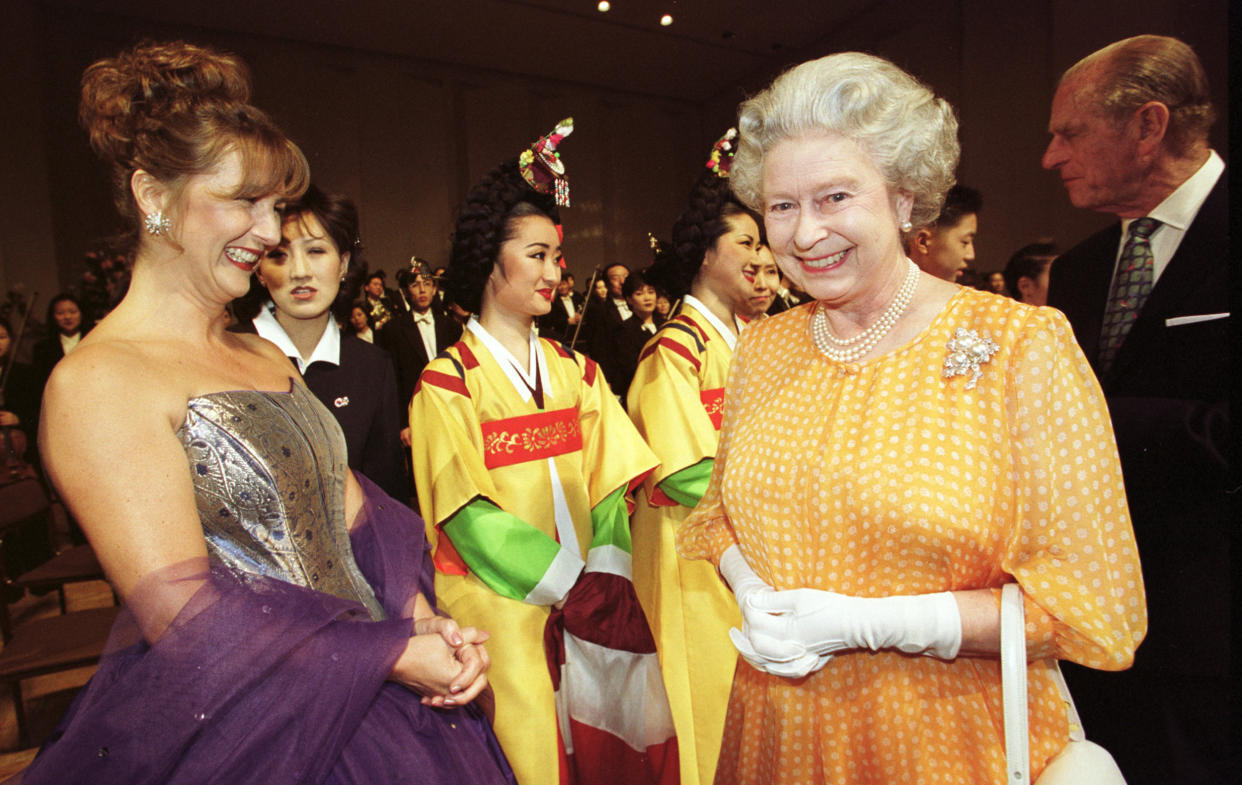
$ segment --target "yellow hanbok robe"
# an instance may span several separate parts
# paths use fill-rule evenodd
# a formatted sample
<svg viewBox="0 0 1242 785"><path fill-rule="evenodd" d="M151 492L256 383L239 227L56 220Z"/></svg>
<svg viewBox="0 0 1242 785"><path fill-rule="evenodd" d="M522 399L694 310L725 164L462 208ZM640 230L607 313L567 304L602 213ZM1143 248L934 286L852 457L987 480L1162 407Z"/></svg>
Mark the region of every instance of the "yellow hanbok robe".
<svg viewBox="0 0 1242 785"><path fill-rule="evenodd" d="M488 630L492 665L488 675L496 696L495 731L521 785L546 785L564 777L565 759L558 747L557 707L543 640L551 603L565 596L584 568L630 577L628 531L593 532L592 509L632 489L657 465L654 457L630 424L593 361L548 340L531 338L531 365L539 374L526 379L503 348L473 320L461 339L425 368L411 403L411 421L419 424L411 444L418 496L434 556L438 605L460 623ZM492 508L477 526L460 529L457 542L445 535L461 512L471 506ZM463 556L467 538L475 556L469 565Z"/></svg>
<svg viewBox="0 0 1242 785"><path fill-rule="evenodd" d="M629 415L662 464L644 483L632 519L634 586L654 634L678 737L682 785L713 782L737 655L728 635L729 627L741 625L740 612L732 594L710 563L680 558L675 549L675 533L701 495L716 452L726 382L735 336L692 296L685 298L678 315L664 325L643 349L627 399Z"/></svg>

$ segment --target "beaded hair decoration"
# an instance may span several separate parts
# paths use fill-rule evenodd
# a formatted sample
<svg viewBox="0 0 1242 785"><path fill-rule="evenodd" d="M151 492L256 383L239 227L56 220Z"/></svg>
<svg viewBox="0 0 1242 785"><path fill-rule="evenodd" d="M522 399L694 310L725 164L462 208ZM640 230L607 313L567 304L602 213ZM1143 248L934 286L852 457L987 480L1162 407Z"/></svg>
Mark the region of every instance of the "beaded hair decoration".
<svg viewBox="0 0 1242 785"><path fill-rule="evenodd" d="M540 193L553 195L557 205L561 207L570 206L570 196L569 185L564 166L557 148L560 142L573 132L573 120L571 116L561 121L551 133L541 138L519 155L519 170L523 178L531 188Z"/></svg>
<svg viewBox="0 0 1242 785"><path fill-rule="evenodd" d="M705 166L720 178L727 178L731 169L735 153L734 141L737 136L737 128L730 127L716 142Z"/></svg>

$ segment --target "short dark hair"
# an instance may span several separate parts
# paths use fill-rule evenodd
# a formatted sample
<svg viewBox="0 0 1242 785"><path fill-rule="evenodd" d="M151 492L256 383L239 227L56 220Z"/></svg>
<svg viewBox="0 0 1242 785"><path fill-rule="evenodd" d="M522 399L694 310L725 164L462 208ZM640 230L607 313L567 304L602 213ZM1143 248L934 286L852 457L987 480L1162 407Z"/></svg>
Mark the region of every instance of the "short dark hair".
<svg viewBox="0 0 1242 785"><path fill-rule="evenodd" d="M1003 272L1006 288L1015 299L1022 300L1018 283L1019 279L1025 277L1035 280L1059 253L1057 246L1050 242L1035 242L1022 247L1010 258Z"/></svg>
<svg viewBox="0 0 1242 785"><path fill-rule="evenodd" d="M946 195L944 204L938 217L931 225L934 228L951 228L956 226L966 215L981 213L982 205L982 196L980 191L968 186L957 184L950 188Z"/></svg>
<svg viewBox="0 0 1242 785"><path fill-rule="evenodd" d="M645 277L642 272L631 272L622 286L622 296L627 299L639 289L650 286L655 289L654 285L649 282Z"/></svg>
<svg viewBox="0 0 1242 785"><path fill-rule="evenodd" d="M420 276L430 279L433 284L438 284L438 280L432 272L432 268L426 260L416 256L412 256L408 267L400 269L396 274L397 283L403 292L409 288Z"/></svg>

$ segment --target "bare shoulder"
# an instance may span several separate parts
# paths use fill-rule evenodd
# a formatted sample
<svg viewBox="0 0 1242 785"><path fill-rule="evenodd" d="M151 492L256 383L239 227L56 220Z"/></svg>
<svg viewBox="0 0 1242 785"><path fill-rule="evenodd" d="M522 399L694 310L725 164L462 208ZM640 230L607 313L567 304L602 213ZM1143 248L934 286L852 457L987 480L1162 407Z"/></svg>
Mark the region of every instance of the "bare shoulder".
<svg viewBox="0 0 1242 785"><path fill-rule="evenodd" d="M106 416L110 410L121 416L135 414L172 416L176 410L175 379L160 371L150 351L144 348L139 341L109 341L85 342L58 363L49 379L44 395L44 416L57 417L66 416L72 419Z"/></svg>
<svg viewBox="0 0 1242 785"><path fill-rule="evenodd" d="M259 355L267 359L282 365L288 365L289 359L277 345L254 333L230 333L231 337L237 340L244 349Z"/></svg>

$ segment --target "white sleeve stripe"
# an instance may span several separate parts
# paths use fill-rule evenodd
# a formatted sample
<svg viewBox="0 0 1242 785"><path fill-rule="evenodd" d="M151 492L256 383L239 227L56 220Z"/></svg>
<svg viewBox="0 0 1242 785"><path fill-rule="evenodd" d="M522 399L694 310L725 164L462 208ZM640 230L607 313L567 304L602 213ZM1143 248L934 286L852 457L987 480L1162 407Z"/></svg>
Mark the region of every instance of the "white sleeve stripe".
<svg viewBox="0 0 1242 785"><path fill-rule="evenodd" d="M584 566L583 559L562 546L537 585L528 593L524 600L526 603L538 605L551 605L562 600L575 583Z"/></svg>

